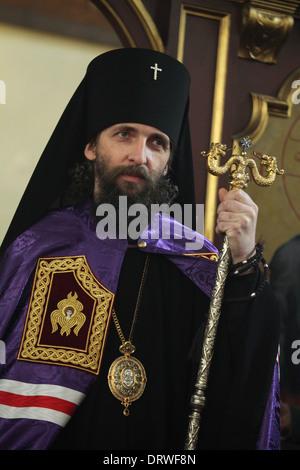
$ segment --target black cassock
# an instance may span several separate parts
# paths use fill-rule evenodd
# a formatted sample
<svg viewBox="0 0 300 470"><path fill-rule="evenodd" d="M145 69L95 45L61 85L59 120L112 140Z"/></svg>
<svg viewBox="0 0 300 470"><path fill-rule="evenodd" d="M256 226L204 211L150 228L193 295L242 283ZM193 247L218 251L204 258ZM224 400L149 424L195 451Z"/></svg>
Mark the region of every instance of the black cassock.
<svg viewBox="0 0 300 470"><path fill-rule="evenodd" d="M111 394L106 377L111 363L120 355L119 348L121 342L112 320L110 326L99 376L83 402L69 422L53 443L52 449L133 450L183 449L187 433L190 396L193 392L199 360L202 333L209 306L209 298L169 260L159 254L151 254L149 267L133 339L136 350L134 356L141 361L147 373L147 382L144 394L129 407L130 415L124 416L122 403ZM206 396L206 404L201 420L198 449L256 449L272 379L276 357L279 331L279 317L276 302L267 284L256 299L240 303L232 302L224 304L220 320ZM124 259L115 304L116 313L126 340L128 338L145 261L146 253L129 247ZM260 272L238 277L227 281L225 297L241 297L252 292L259 282ZM275 430L275 440L279 430ZM276 441L272 445L276 448Z"/></svg>

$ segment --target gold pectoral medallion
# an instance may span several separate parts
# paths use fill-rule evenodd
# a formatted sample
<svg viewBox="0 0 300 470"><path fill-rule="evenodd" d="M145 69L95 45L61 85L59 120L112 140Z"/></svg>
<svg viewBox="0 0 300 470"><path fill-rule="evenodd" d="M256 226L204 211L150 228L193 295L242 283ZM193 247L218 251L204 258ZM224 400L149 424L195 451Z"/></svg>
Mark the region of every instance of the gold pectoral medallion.
<svg viewBox="0 0 300 470"><path fill-rule="evenodd" d="M127 417L130 413L128 407L135 401L140 398L144 391L147 380L145 370L143 366L139 360L131 356L135 351L135 347L132 342L142 296L144 286L148 269L149 261L149 255L147 255L141 281L129 336L127 341L126 341L116 314L114 308L112 311L112 317L116 327L117 332L122 343L118 350L124 355L117 358L111 365L108 374L108 381L109 387L113 395L121 402L124 407L123 414Z"/></svg>
<svg viewBox="0 0 300 470"><path fill-rule="evenodd" d="M120 346L120 351L124 355L119 357L111 364L108 374L108 381L109 387L113 395L121 402L124 407L123 414L128 417L129 411L128 407L135 401L140 398L144 391L147 380L145 370L143 366L139 360L130 355L134 353L135 348L129 340Z"/></svg>

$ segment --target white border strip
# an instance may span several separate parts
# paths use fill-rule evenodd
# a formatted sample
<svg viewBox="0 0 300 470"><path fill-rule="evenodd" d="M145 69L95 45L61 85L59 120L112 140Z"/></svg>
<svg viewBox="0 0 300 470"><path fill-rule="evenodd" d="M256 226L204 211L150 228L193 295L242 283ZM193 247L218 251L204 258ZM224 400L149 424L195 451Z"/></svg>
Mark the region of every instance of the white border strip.
<svg viewBox="0 0 300 470"><path fill-rule="evenodd" d="M19 381L4 379L0 379L0 390L3 391L26 396L48 396L52 397L59 398L69 401L75 404L79 404L85 396L85 394L81 392L65 387L57 385L47 384L39 384L27 383Z"/></svg>
<svg viewBox="0 0 300 470"><path fill-rule="evenodd" d="M0 405L0 417L7 419L29 419L43 421L51 422L60 426L64 427L69 420L70 416L64 413L54 410L44 408L36 407L32 407L20 408L4 405Z"/></svg>

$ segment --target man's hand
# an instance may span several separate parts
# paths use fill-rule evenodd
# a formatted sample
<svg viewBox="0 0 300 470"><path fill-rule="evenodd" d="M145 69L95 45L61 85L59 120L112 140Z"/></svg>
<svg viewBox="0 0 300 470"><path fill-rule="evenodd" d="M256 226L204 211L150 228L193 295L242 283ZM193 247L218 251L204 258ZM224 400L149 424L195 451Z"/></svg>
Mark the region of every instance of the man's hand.
<svg viewBox="0 0 300 470"><path fill-rule="evenodd" d="M225 188L220 188L219 193L220 203L217 210L217 219L216 232L219 234L226 233L232 258L234 264L247 259L255 253L256 233L256 227L258 212L258 208L247 193L242 190L233 190L228 192Z"/></svg>

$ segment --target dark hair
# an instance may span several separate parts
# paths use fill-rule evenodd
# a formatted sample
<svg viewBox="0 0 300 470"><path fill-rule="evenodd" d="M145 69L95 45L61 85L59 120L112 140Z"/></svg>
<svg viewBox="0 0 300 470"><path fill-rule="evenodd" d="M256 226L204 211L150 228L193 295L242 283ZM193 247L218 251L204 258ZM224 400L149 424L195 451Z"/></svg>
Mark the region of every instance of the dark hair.
<svg viewBox="0 0 300 470"><path fill-rule="evenodd" d="M81 162L77 162L73 168L69 172L69 176L70 182L63 196L61 204L62 206L66 206L75 205L81 202L87 198L91 198L93 196L94 188L94 173L93 162L85 159Z"/></svg>

